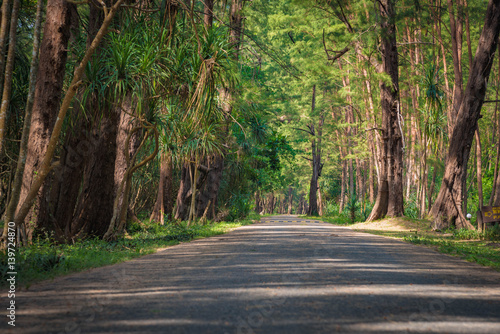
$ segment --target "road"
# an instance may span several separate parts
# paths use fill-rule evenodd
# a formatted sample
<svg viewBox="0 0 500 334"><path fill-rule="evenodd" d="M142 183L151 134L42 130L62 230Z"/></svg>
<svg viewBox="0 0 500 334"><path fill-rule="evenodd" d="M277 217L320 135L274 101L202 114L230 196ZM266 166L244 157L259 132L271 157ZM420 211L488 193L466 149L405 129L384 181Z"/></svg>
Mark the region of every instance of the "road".
<svg viewBox="0 0 500 334"><path fill-rule="evenodd" d="M18 307L15 330L2 332L30 333L270 333L500 333L500 273L429 249L388 238L355 232L347 228L291 216L277 216L263 218L260 223L239 228L225 235L184 243L132 261L75 274L38 284L15 296Z"/></svg>

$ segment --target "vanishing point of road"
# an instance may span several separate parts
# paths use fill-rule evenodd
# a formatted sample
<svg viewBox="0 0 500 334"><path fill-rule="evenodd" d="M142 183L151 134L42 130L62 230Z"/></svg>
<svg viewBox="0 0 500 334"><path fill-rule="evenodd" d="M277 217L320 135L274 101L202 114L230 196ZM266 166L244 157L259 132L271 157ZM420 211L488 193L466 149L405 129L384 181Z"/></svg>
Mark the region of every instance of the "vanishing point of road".
<svg viewBox="0 0 500 334"><path fill-rule="evenodd" d="M35 285L16 294L16 327L3 332L24 333L236 333L288 334L293 333L500 333L500 273L429 249L388 238L355 232L348 228L290 216L264 217L260 223L238 228L228 234L181 244L135 260L71 275Z"/></svg>

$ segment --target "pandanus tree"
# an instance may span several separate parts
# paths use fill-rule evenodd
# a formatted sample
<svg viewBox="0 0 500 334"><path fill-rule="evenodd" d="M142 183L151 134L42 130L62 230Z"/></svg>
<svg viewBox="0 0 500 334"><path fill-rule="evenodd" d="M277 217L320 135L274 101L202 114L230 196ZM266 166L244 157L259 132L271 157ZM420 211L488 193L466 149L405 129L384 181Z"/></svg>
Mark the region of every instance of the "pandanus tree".
<svg viewBox="0 0 500 334"><path fill-rule="evenodd" d="M190 62L192 77L189 83L190 90L188 98L183 107L185 111L182 121L187 124L185 128L190 129L181 141L180 146L192 147L183 151L188 153L184 157L184 162L181 173L181 186L178 193L176 206L175 219L191 220L206 213L213 217L215 211L223 165L219 165L217 157L223 154L223 150L208 148L218 146L222 147L223 143L216 144L215 137L210 135L216 128L223 134L223 126L226 126L228 120L219 101L220 87L232 86L236 81L236 71L232 49L227 36L227 30L222 27L214 27L207 30L205 35L200 40L199 49L191 52ZM196 191L191 180L197 183L200 187L200 196L205 199L198 207L195 214L185 208L193 206L187 203L196 203L196 198L191 197ZM206 175L206 183L201 184L197 182L197 172L201 167ZM198 141L202 138L212 138L214 141ZM199 133L198 128L207 130ZM193 162L196 167L192 166Z"/></svg>

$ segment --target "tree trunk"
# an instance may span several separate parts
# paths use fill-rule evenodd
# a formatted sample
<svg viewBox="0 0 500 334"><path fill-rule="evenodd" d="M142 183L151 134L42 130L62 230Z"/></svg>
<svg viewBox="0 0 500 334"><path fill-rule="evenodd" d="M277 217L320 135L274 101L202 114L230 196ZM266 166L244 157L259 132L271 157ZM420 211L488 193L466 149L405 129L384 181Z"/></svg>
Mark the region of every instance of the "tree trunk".
<svg viewBox="0 0 500 334"><path fill-rule="evenodd" d="M314 216L318 215L319 211L318 206L317 196L318 184L318 180L321 174L322 165L321 160L321 148L322 128L324 120L323 114L320 118L318 125L317 133L315 132L313 123L310 126L310 133L312 137L311 141L312 157L312 174L310 183L309 196L309 205L308 214ZM313 88L312 107L312 112L314 112L315 106L315 99L316 89L314 84Z"/></svg>
<svg viewBox="0 0 500 334"><path fill-rule="evenodd" d="M482 150L480 136L479 132L479 128L478 126L475 133L476 145L476 160L477 176L477 180L478 202L478 207L480 211L483 205L483 197L482 176Z"/></svg>
<svg viewBox="0 0 500 334"><path fill-rule="evenodd" d="M262 210L261 203L260 191L256 191L254 197L255 195L255 212L259 214L260 214Z"/></svg>
<svg viewBox="0 0 500 334"><path fill-rule="evenodd" d="M2 100L0 108L0 157L3 155L5 135L6 137L7 112L9 108L11 93L15 55L16 48L18 19L18 15L20 7L20 0L14 0L11 18L11 22L9 37L9 47L7 56L4 80ZM4 54L0 54L1 58Z"/></svg>
<svg viewBox="0 0 500 334"><path fill-rule="evenodd" d="M85 69L92 56L106 34L108 28L121 5L123 0L117 0L112 7L106 11L106 16L98 32L90 45L87 49L83 58L75 70L73 77L65 94L57 115L56 121L53 126L53 130L48 141L47 145L43 146L46 152L40 162L40 166L36 171L38 173L35 178L31 178L32 182L25 198L21 203L15 218L15 222L16 226L20 226L24 222L30 211L48 175L58 164L52 162L54 155L61 133L64 121L73 99L77 92L79 84L84 74ZM35 168L32 168L31 172L35 172Z"/></svg>
<svg viewBox="0 0 500 334"><path fill-rule="evenodd" d="M15 211L18 205L23 181L22 177L24 172L27 153L29 134L31 123L31 118L33 107L37 73L38 72L40 40L41 34L41 28L43 16L43 1L39 1L37 4L36 18L33 35L33 45L28 93L22 134L21 138L20 149L14 177L14 181L12 187L11 195L7 203L4 222L10 222L14 220ZM7 236L8 224L4 224L3 236ZM7 18L2 18L3 20Z"/></svg>
<svg viewBox="0 0 500 334"><path fill-rule="evenodd" d="M150 218L152 220L157 221L164 225L164 216L167 215L170 217L172 216L174 203L172 195L173 195L173 173L172 154L169 152L167 152L162 155L160 162L160 175L157 198L153 211Z"/></svg>
<svg viewBox="0 0 500 334"><path fill-rule="evenodd" d="M291 187L289 187L288 196L288 205L287 214L292 214L293 204L293 188Z"/></svg>
<svg viewBox="0 0 500 334"><path fill-rule="evenodd" d="M448 0L448 9L450 21L450 27L452 46L452 57L453 61L455 82L453 92L453 101L451 105L448 120L448 132L450 139L452 134L452 133L463 98L463 81L461 61L462 55L462 48L463 26L462 21L463 7L461 1L463 0L457 0L457 13L456 18L453 4L453 0Z"/></svg>
<svg viewBox="0 0 500 334"><path fill-rule="evenodd" d="M463 101L458 114L457 119L450 142L441 189L430 213L434 220L432 224L433 229L442 229L454 224L459 228L473 228L462 214L462 204L460 200L463 192L462 178L466 170L472 143L486 92L487 83L492 66L500 29L500 0L490 0L487 8L485 21L471 70Z"/></svg>
<svg viewBox="0 0 500 334"><path fill-rule="evenodd" d="M10 9L11 1L9 0L3 0L1 9L1 13L2 17L1 16L0 31L0 88L0 92L3 92L3 87L5 68L5 48L7 44L10 18L11 13Z"/></svg>
<svg viewBox="0 0 500 334"><path fill-rule="evenodd" d="M321 191L321 189L318 185L318 212L319 216L323 216L323 203Z"/></svg>
<svg viewBox="0 0 500 334"><path fill-rule="evenodd" d="M214 219L216 215L217 211L219 192L223 174L224 166L224 157L217 153L216 155L212 156L207 159L208 163L208 171L205 172L203 183L199 185L200 190L197 201L197 216L201 217L208 208L206 219Z"/></svg>
<svg viewBox="0 0 500 334"><path fill-rule="evenodd" d="M214 4L214 0L204 0L204 23L205 27L207 30L212 27L213 21L213 14Z"/></svg>
<svg viewBox="0 0 500 334"><path fill-rule="evenodd" d="M181 180L179 189L177 195L175 209L175 219L188 220L190 215L191 203L192 198L191 197L194 191L192 187L192 182L194 175L194 171L195 167L192 162L185 162L182 167L181 172ZM206 176L208 171L203 168L199 166L199 171L203 173L196 179L197 191L205 182ZM202 210L205 210L207 203L206 203ZM202 211L199 217L201 217L204 212Z"/></svg>
<svg viewBox="0 0 500 334"><path fill-rule="evenodd" d="M92 130L92 138L97 144L93 147L94 151L86 160L83 171L83 181L81 193L75 212L75 216L72 230L81 237L91 235L101 237L106 233L113 214L113 206L116 192L115 177L115 164L118 150L117 141L123 141L123 136L128 135L121 129L118 137L118 125L120 121L120 115L117 109L109 111L100 111L104 116L100 122L100 126ZM119 173L124 173L124 167L121 166Z"/></svg>
<svg viewBox="0 0 500 334"><path fill-rule="evenodd" d="M396 43L396 35L394 4L393 0L382 0L379 5L381 17L382 43L383 72L387 73L391 79L391 86L383 82L380 84L382 111L382 129L383 143L381 151L380 170L380 182L376 202L370 215L368 221L379 219L385 216L396 217L403 215L403 191L402 172L403 168L402 153L402 138L400 118L399 103L398 58Z"/></svg>
<svg viewBox="0 0 500 334"><path fill-rule="evenodd" d="M497 145L496 150L496 158L494 174L494 180L493 185L492 194L490 198L489 204L491 207L494 203L498 203L494 205L496 206L500 205L500 183L499 170L500 148L500 122L497 122L497 120L495 117L495 124L498 138L496 144ZM498 101L499 97L500 75L500 43L498 46L499 57L498 58L498 65L496 99L497 101L495 107L495 114L496 116L499 108L499 103Z"/></svg>
<svg viewBox="0 0 500 334"><path fill-rule="evenodd" d="M46 18L40 52L40 56L30 130L25 169L23 176L23 181L18 208L19 211L26 198L47 150L49 139L57 117L61 100L71 23L74 5L62 0L48 0ZM38 192L34 210L31 210L25 219L26 224L31 221L35 224L26 225L36 228L43 228L46 223L41 222L48 217L39 211L45 200L41 197L44 192L43 187ZM28 239L32 236L33 228L28 228Z"/></svg>

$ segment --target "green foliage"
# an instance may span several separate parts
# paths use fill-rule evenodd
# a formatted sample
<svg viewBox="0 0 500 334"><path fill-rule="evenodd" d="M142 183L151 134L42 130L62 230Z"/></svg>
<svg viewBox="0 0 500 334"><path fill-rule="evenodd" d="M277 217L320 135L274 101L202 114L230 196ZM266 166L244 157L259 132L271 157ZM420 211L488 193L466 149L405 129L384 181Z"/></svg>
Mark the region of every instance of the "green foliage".
<svg viewBox="0 0 500 334"><path fill-rule="evenodd" d="M409 199L405 201L404 206L405 216L406 216L410 218L416 219L420 218L420 211L418 202L418 198L417 198L415 193L414 193L410 195Z"/></svg>
<svg viewBox="0 0 500 334"><path fill-rule="evenodd" d="M452 231L454 239L459 240L500 240L500 226L497 224L492 227L487 227L486 231L480 232L478 230L458 229L453 229Z"/></svg>
<svg viewBox="0 0 500 334"><path fill-rule="evenodd" d="M346 211L350 212L349 213L350 222L353 224L356 220L356 213L360 208L360 206L356 196L352 195L346 205Z"/></svg>

